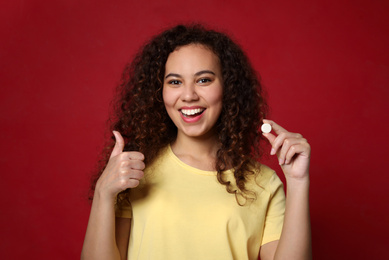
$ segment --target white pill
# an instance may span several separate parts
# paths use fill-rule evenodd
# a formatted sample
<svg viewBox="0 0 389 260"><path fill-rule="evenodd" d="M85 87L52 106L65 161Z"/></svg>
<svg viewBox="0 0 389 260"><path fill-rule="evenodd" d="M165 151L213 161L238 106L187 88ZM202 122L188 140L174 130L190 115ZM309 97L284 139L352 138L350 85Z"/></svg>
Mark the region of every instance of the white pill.
<svg viewBox="0 0 389 260"><path fill-rule="evenodd" d="M261 131L264 133L270 133L272 129L271 125L266 123L264 123L261 127Z"/></svg>

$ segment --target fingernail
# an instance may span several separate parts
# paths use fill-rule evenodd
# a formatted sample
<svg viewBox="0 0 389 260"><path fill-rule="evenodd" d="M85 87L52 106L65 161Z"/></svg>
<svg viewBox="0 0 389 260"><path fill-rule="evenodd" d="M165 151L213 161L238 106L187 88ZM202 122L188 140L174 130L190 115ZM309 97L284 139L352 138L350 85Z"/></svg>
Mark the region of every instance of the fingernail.
<svg viewBox="0 0 389 260"><path fill-rule="evenodd" d="M282 159L279 159L279 165L282 165L283 163Z"/></svg>
<svg viewBox="0 0 389 260"><path fill-rule="evenodd" d="M270 155L274 155L275 154L275 150L276 149L272 148L270 154Z"/></svg>

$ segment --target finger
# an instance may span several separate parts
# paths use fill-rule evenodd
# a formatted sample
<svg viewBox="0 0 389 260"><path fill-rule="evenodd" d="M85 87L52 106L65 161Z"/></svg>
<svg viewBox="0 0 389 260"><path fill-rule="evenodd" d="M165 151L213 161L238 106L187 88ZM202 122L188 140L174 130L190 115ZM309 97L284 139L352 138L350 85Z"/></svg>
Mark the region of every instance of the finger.
<svg viewBox="0 0 389 260"><path fill-rule="evenodd" d="M273 142L272 146L272 150L273 154L278 153L280 153L280 149L282 149L282 145L283 146L286 139L293 139L298 138L296 134L294 133L286 132L284 132L277 136Z"/></svg>
<svg viewBox="0 0 389 260"><path fill-rule="evenodd" d="M110 157L111 158L118 155L123 152L124 146L124 140L120 133L116 131L113 131L113 133L115 137L116 142Z"/></svg>
<svg viewBox="0 0 389 260"><path fill-rule="evenodd" d="M127 189L130 188L134 188L138 186L140 182L139 180L135 179L122 179L120 182L120 188L122 191Z"/></svg>
<svg viewBox="0 0 389 260"><path fill-rule="evenodd" d="M143 161L144 159L144 155L142 153L135 151L131 151L129 152L122 152L122 159L138 160Z"/></svg>
<svg viewBox="0 0 389 260"><path fill-rule="evenodd" d="M276 138L276 136L270 133L262 133L263 136L268 140L271 145L273 145L274 141Z"/></svg>
<svg viewBox="0 0 389 260"><path fill-rule="evenodd" d="M294 149L293 146L301 143L301 139L293 138L286 138L282 144L279 154L278 158L279 160L279 164L281 165L285 163L286 163L287 160L286 157L290 150L290 149Z"/></svg>
<svg viewBox="0 0 389 260"><path fill-rule="evenodd" d="M263 136L268 140L272 147L270 153L270 155L273 155L277 152L273 149L273 145L275 138L276 140L276 136L270 133L262 133Z"/></svg>
<svg viewBox="0 0 389 260"><path fill-rule="evenodd" d="M143 161L139 160L131 160L127 159L122 161L120 166L122 170L126 171L130 171L131 169L136 170L144 170L145 168L145 163Z"/></svg>
<svg viewBox="0 0 389 260"><path fill-rule="evenodd" d="M310 147L307 143L299 143L290 147L285 157L285 164L288 164L292 162L293 158L296 154L303 155L307 155L305 156L309 157L309 153Z"/></svg>
<svg viewBox="0 0 389 260"><path fill-rule="evenodd" d="M273 131L278 135L284 132L289 132L286 130L282 127L273 121L272 120L264 119L263 118L263 122L271 125Z"/></svg>
<svg viewBox="0 0 389 260"><path fill-rule="evenodd" d="M129 179L134 179L139 180L143 178L144 176L144 172L140 170L132 170L129 175L129 177L128 175Z"/></svg>
<svg viewBox="0 0 389 260"><path fill-rule="evenodd" d="M143 178L144 176L144 172L142 170L134 169L123 168L120 172L121 179L127 180L128 179L135 179L139 180Z"/></svg>
<svg viewBox="0 0 389 260"><path fill-rule="evenodd" d="M136 179L130 179L128 180L128 184L127 188L133 188L137 187L140 183L140 181Z"/></svg>

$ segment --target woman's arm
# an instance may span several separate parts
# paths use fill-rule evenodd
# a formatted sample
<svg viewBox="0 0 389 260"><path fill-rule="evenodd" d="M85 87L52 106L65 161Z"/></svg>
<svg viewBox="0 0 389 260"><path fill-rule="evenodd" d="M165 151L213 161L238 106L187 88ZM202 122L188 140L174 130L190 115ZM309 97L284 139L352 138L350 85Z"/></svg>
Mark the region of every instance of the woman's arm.
<svg viewBox="0 0 389 260"><path fill-rule="evenodd" d="M114 259L121 260L120 253L116 244L115 233L115 222L114 205L114 201L107 201L99 195L95 194L93 201L83 247L81 257L81 259Z"/></svg>
<svg viewBox="0 0 389 260"><path fill-rule="evenodd" d="M115 219L114 207L116 198L118 193L128 188L134 188L139 184L139 180L143 177L143 170L145 166L143 162L144 156L138 152L123 152L124 145L124 141L120 133L114 132L116 143L106 168L97 182L88 224L81 256L81 258L86 260L90 259L97 260L101 259L114 260L125 259L127 252L127 248L123 244L128 243L130 228L129 220L124 220L120 218Z"/></svg>
<svg viewBox="0 0 389 260"><path fill-rule="evenodd" d="M126 260L127 258L128 249L130 233L131 229L131 219L129 218L121 218L117 217L115 223L115 232L116 242L121 258L121 260Z"/></svg>
<svg viewBox="0 0 389 260"><path fill-rule="evenodd" d="M261 247L260 255L262 260L275 259L312 259L311 244L310 215L309 212L309 175L310 147L307 141L300 134L290 133L274 122L269 120L264 120L264 123L270 123L278 137L270 133L263 135L268 139L272 146L271 155L277 154L282 169L286 178L287 188L285 212L284 224L280 240L268 243Z"/></svg>

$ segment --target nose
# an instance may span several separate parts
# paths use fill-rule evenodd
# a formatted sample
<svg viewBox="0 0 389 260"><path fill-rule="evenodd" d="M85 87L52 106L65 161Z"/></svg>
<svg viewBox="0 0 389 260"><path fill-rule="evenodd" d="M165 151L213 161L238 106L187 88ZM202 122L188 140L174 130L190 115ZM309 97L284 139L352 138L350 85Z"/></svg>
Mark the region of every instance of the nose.
<svg viewBox="0 0 389 260"><path fill-rule="evenodd" d="M190 102L191 101L195 101L199 99L199 97L197 94L196 90L196 86L193 84L186 84L182 87L182 91L181 96L182 101Z"/></svg>

